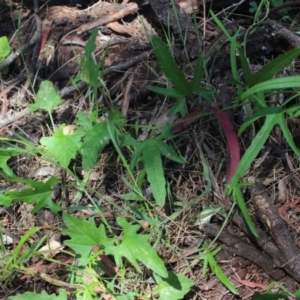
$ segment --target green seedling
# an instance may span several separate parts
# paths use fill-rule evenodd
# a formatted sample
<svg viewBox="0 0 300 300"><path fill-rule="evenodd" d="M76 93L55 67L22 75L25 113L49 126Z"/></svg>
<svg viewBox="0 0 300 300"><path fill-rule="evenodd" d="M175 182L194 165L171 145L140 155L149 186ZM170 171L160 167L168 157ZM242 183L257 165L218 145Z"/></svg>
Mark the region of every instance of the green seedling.
<svg viewBox="0 0 300 300"><path fill-rule="evenodd" d="M130 165L131 170L136 166L139 161L142 161L143 165L144 165L148 180L150 184L152 192L157 204L162 207L165 203L166 193L166 184L162 162L162 155L170 159L179 163L184 163L185 161L168 145L164 141L165 139L174 137L169 133L170 128L166 126L160 135L141 142L136 140L126 133L124 141L124 146L128 146L135 147L135 151L132 157Z"/></svg>
<svg viewBox="0 0 300 300"><path fill-rule="evenodd" d="M11 48L9 44L9 42L6 36L2 36L1 38L0 36L0 63L4 61L6 57L10 54L11 50ZM7 74L8 72L8 66L1 71L2 74Z"/></svg>
<svg viewBox="0 0 300 300"><path fill-rule="evenodd" d="M152 294L157 293L158 293L160 297L159 299L162 300L168 300L170 299L170 295L172 295L172 299L176 300L181 299L189 292L190 288L194 285L193 281L180 274L178 275L173 272L168 272L168 276L165 278L163 278L156 274L154 274L154 277L157 284L157 287L151 292Z"/></svg>
<svg viewBox="0 0 300 300"><path fill-rule="evenodd" d="M96 227L93 218L87 221L83 219L78 219L66 214L64 214L63 218L68 228L65 232L72 239L65 242L69 247L73 249L78 256L81 264L87 264L89 255L93 246L102 246L107 255L113 255L117 265L121 267L123 266L123 262L122 258L124 257L134 266L137 271L141 273L141 269L137 261L141 262L154 272L162 277L167 277L168 274L163 262L152 247L148 243L149 235L136 234L140 227L137 225L132 225L124 218L117 218L117 223L120 225L124 232L122 240L116 246L115 239L107 237L104 226L102 223L99 228Z"/></svg>
<svg viewBox="0 0 300 300"><path fill-rule="evenodd" d="M203 275L205 275L207 271L207 267L209 266L211 270L217 277L233 294L238 295L239 295L239 293L231 282L221 269L215 259L215 255L221 250L221 247L218 247L215 251L211 252L208 245L204 245L205 251L206 252L203 252L199 253L199 259L203 260Z"/></svg>
<svg viewBox="0 0 300 300"><path fill-rule="evenodd" d="M300 86L300 76L283 77L272 79L274 75L278 74L281 71L300 55L300 49L293 49L278 57L260 69L256 74L252 75L246 58L241 50L241 46L237 41L238 32L231 37L221 22L213 12L211 12L213 18L229 40L231 45L230 56L232 74L238 93L236 105L240 105L240 102L249 99L256 110L242 126L239 131L239 135L250 125L254 123L258 118L265 117L263 125L244 154L232 178L227 186L227 194L232 195L234 200L238 205L248 226L254 235L258 236L257 232L252 222L242 195L241 189L246 184L240 181L261 150L263 146L269 137L271 132L275 125L279 125L286 140L298 157L300 153L294 142L286 121L286 115L288 114L292 117L298 114L300 109L299 105L284 109L283 107L291 100L287 100L283 105L276 107L269 107L266 100L267 92L277 92L292 88L296 88ZM244 75L244 83L247 85L245 91L237 68L237 59L236 52L239 56Z"/></svg>

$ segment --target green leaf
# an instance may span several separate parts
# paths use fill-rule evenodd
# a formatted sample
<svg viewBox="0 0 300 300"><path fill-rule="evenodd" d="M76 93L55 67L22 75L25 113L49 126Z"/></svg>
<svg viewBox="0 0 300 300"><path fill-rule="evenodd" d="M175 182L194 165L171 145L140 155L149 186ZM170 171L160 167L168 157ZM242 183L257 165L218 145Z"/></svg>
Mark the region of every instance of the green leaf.
<svg viewBox="0 0 300 300"><path fill-rule="evenodd" d="M217 92L214 90L210 90L203 88L199 87L197 90L197 91L207 102L211 103L212 101L212 96Z"/></svg>
<svg viewBox="0 0 300 300"><path fill-rule="evenodd" d="M243 125L239 128L238 135L239 136L243 133L246 128L260 118L269 115L279 114L282 110L283 111L280 107L262 107L254 114L242 124Z"/></svg>
<svg viewBox="0 0 300 300"><path fill-rule="evenodd" d="M10 167L9 167L7 163L8 161L11 157L12 156L7 156L3 155L2 156L0 152L0 168L4 171L3 172L9 176L14 176L14 174Z"/></svg>
<svg viewBox="0 0 300 300"><path fill-rule="evenodd" d="M159 226L161 223L158 221L154 220L150 218L146 215L141 212L137 207L133 205L129 205L130 209L136 216L140 218L140 219L145 221L151 225L155 226Z"/></svg>
<svg viewBox="0 0 300 300"><path fill-rule="evenodd" d="M85 52L81 55L80 62L80 70L78 76L72 81L75 85L78 81L83 81L93 88L94 93L100 85L99 77L100 69L100 63L95 63L95 62L93 58L94 56L93 52L95 51L96 47L96 38L98 33L98 29L94 29L85 47Z"/></svg>
<svg viewBox="0 0 300 300"><path fill-rule="evenodd" d="M265 293L260 294L262 293L255 292L251 300L274 300L287 299L289 295L289 293L285 291L280 293L276 293L276 294L271 291L269 291Z"/></svg>
<svg viewBox="0 0 300 300"><path fill-rule="evenodd" d="M177 113L179 113L182 117L186 115L187 113L186 102L185 104L184 98L178 98L177 102L176 103L170 110L168 114L168 117L171 117Z"/></svg>
<svg viewBox="0 0 300 300"><path fill-rule="evenodd" d="M249 3L250 7L249 12L251 13L255 13L257 10L258 6L256 2L254 1L252 1Z"/></svg>
<svg viewBox="0 0 300 300"><path fill-rule="evenodd" d="M155 274L154 275L155 280L158 286L151 292L156 293L160 294L160 300L168 300L172 299L173 300L182 299L186 293L187 294L190 290L193 285L194 287L194 282L183 275L181 274L177 275L176 273L172 272L168 272L168 277L166 278L162 278L159 276Z"/></svg>
<svg viewBox="0 0 300 300"><path fill-rule="evenodd" d="M216 261L214 257L215 254L210 251L208 247L209 246L206 246L208 262L209 266L212 271L217 277L233 294L238 295L240 294L224 273ZM216 250L218 251L220 248Z"/></svg>
<svg viewBox="0 0 300 300"><path fill-rule="evenodd" d="M94 110L91 114L92 115L87 116L87 113L82 111L79 111L76 115L77 118L75 124L83 128L85 131L90 130L92 129L98 117L98 110Z"/></svg>
<svg viewBox="0 0 300 300"><path fill-rule="evenodd" d="M248 169L251 164L257 156L258 155L269 136L271 131L276 124L279 116L278 114L272 114L266 116L265 122L264 124L256 135L252 141L251 145L248 148L244 154L228 186L233 187L237 185L239 180L245 173Z"/></svg>
<svg viewBox="0 0 300 300"><path fill-rule="evenodd" d="M165 43L157 36L152 36L151 41L158 61L158 65L177 90L179 94L185 95L189 95L192 91L190 86L186 79L184 74L181 72L176 64L174 59L169 49Z"/></svg>
<svg viewBox="0 0 300 300"><path fill-rule="evenodd" d="M31 292L26 292L23 294L19 294L15 296L10 296L6 299L11 300L53 300L67 300L67 294L65 290L64 289L60 289L59 291L59 295L53 294L49 295L46 291L42 291L40 294Z"/></svg>
<svg viewBox="0 0 300 300"><path fill-rule="evenodd" d="M166 183L164 175L164 171L162 165L162 161L160 152L159 145L155 139L151 139L144 142L142 152L142 157L146 171L148 180L150 184L152 192L157 204L162 207L165 203L166 193Z"/></svg>
<svg viewBox="0 0 300 300"><path fill-rule="evenodd" d="M252 87L254 82L253 80L253 76L250 69L249 64L246 57L245 56L244 51L240 48L238 48L239 56L241 63L241 68L242 66L244 80L247 86L251 87L251 85Z"/></svg>
<svg viewBox="0 0 300 300"><path fill-rule="evenodd" d="M280 72L281 71L286 67L291 64L292 61L297 58L300 54L300 50L299 48L295 48L295 49L290 50L285 53L280 55L264 66L253 76L251 80L253 84L257 84L273 78L273 76Z"/></svg>
<svg viewBox="0 0 300 300"><path fill-rule="evenodd" d="M127 132L126 132L123 137L122 145L125 146L137 147L140 143Z"/></svg>
<svg viewBox="0 0 300 300"><path fill-rule="evenodd" d="M85 136L82 146L81 151L83 159L83 168L86 172L87 171L93 168L96 163L97 163L99 155L99 152L101 152L107 144L110 139L109 133L108 131L107 124L104 122L100 122L102 123L98 123L90 130L88 130Z"/></svg>
<svg viewBox="0 0 300 300"><path fill-rule="evenodd" d="M196 219L195 225L200 226L200 229L204 224L208 224L213 216L219 214L221 214L222 210L220 207L215 207L211 205L203 205L203 207L201 211L197 216L197 221Z"/></svg>
<svg viewBox="0 0 300 300"><path fill-rule="evenodd" d="M104 122L98 123L86 132L84 140L82 145L81 152L83 159L83 168L87 171L93 168L96 163L97 163L98 159L99 152L101 152L107 144L111 138L110 134L112 134L117 142L118 137L117 134L117 125L123 123L124 119L119 111L115 111L110 113L109 118Z"/></svg>
<svg viewBox="0 0 300 300"><path fill-rule="evenodd" d="M237 64L237 56L236 54L238 50L240 47L239 42L238 44L237 39L240 33L240 30L238 29L230 40L230 58L231 70L234 81L235 80L238 82L240 79L240 77ZM243 92L242 86L240 84L236 84L238 95L241 95Z"/></svg>
<svg viewBox="0 0 300 300"><path fill-rule="evenodd" d="M39 109L44 110L45 110L50 113L51 113L52 109L62 103L62 100L60 96L57 92L52 82L50 81L42 81L38 92L36 96L35 102L34 104L30 104L28 105L29 109L33 112L39 110Z"/></svg>
<svg viewBox="0 0 300 300"><path fill-rule="evenodd" d="M181 94L180 94L178 90L176 89L162 88L157 86L153 86L149 85L148 87L147 85L147 89L155 93L161 94L169 97L177 99L179 98L183 98L185 96Z"/></svg>
<svg viewBox="0 0 300 300"><path fill-rule="evenodd" d="M156 139L157 143L158 144L156 144L161 154L172 160L177 162L181 164L185 163L186 161L181 157L168 145L164 142Z"/></svg>
<svg viewBox="0 0 300 300"><path fill-rule="evenodd" d="M199 57L197 60L196 66L194 70L193 79L191 85L191 89L193 92L197 92L201 84L201 80L203 75L203 58L204 57L200 56Z"/></svg>
<svg viewBox="0 0 300 300"><path fill-rule="evenodd" d="M79 260L82 265L86 265L88 262L88 258L92 248L95 246L114 247L114 243L113 239L108 239L105 230L103 223L97 229L95 222L92 218L88 220L82 219L84 218L79 219L67 214L63 214L63 220L68 228L68 229L63 231L65 235L68 235L71 239L64 242L64 243L76 252L79 256Z"/></svg>
<svg viewBox="0 0 300 300"><path fill-rule="evenodd" d="M229 41L231 41L232 38L228 32L223 24L218 18L216 14L213 14L215 13L211 10L210 9L210 13L213 19L217 25L223 32L225 36L226 36Z"/></svg>
<svg viewBox="0 0 300 300"><path fill-rule="evenodd" d="M6 36L2 36L1 38L0 36L0 63L10 54L11 50L9 43L9 42Z"/></svg>
<svg viewBox="0 0 300 300"><path fill-rule="evenodd" d="M2 200L6 200L10 199L11 203L13 202L38 203L32 211L32 213L36 213L41 209L45 207L49 207L56 215L60 210L61 212L61 207L53 202L52 199L53 186L58 183L59 179L55 177L51 177L46 183L41 182L37 182L32 180L19 180L15 178L15 181L19 181L25 183L32 188L28 189L25 189L21 191L8 191L4 193L4 199L0 199L0 203Z"/></svg>
<svg viewBox="0 0 300 300"><path fill-rule="evenodd" d="M252 95L259 92L264 92L274 90L280 90L286 88L296 88L300 86L300 76L291 76L287 77L277 78L265 81L257 84L252 87L244 92L241 96L241 100L248 98Z"/></svg>
<svg viewBox="0 0 300 300"><path fill-rule="evenodd" d="M234 201L236 202L238 206L241 211L243 217L247 225L254 236L258 238L259 236L257 231L253 223L249 213L245 202L242 195L241 191L241 187L245 185L251 185L242 183L234 187L232 193Z"/></svg>
<svg viewBox="0 0 300 300"><path fill-rule="evenodd" d="M73 134L65 134L64 131L65 125L61 125L55 132L52 137L44 137L40 139L40 143L47 148L48 152L59 162L62 167L67 168L71 160L75 158L77 152L80 148L81 144L81 139L83 132L77 131Z"/></svg>
<svg viewBox="0 0 300 300"><path fill-rule="evenodd" d="M283 113L278 116L277 123L280 127L283 133L285 139L294 152L299 158L300 156L300 151L296 145L294 141L293 137L287 123L284 113Z"/></svg>
<svg viewBox="0 0 300 300"><path fill-rule="evenodd" d="M131 159L130 164L130 168L132 171L140 159L142 154L143 148L143 143L139 143L134 152Z"/></svg>
<svg viewBox="0 0 300 300"><path fill-rule="evenodd" d="M168 273L164 264L162 260L148 242L149 238L149 235L137 234L137 232L141 227L137 225L132 225L125 220L127 219L118 217L117 222L122 228L124 232L122 242L118 245L113 245L106 247L106 254L110 254L114 256L116 264L119 266L122 266L122 257L127 258L130 263L134 266L136 270L140 273L142 272L138 262L139 261L145 264L147 268L151 269L155 273L162 277L167 277Z"/></svg>

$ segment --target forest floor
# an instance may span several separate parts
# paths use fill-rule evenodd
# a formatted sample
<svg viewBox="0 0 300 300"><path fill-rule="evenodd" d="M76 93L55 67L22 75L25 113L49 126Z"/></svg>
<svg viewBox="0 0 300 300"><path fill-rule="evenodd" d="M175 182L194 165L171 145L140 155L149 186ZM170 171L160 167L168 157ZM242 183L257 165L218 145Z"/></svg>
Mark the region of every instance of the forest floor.
<svg viewBox="0 0 300 300"><path fill-rule="evenodd" d="M19 258L29 249L34 249L26 260L8 264L7 256L1 254L0 299L30 291L56 293L61 286L70 292L70 299L74 298L68 272L75 261L64 242L69 236L60 233L67 228L59 213L54 215L52 208L58 205L77 218L94 219L97 225L107 222L116 235L120 233L115 219L120 216L135 217L146 232L159 221L159 229L150 239L167 268L195 282L183 299L237 299L233 292L222 283L210 268L203 275L203 263L199 258L200 249L213 241L222 249L214 258L238 292L240 299L251 299L256 291L262 293L269 289L275 294L285 289L293 293L299 289L300 275L299 213L300 189L299 158L291 149L278 125L274 127L258 155L243 176L243 181L256 182L251 186L245 186L241 190L252 220L259 233L259 238L253 235L236 207L231 211L233 200L225 194L231 154L224 129L218 120L219 110L224 110L237 131L245 121L245 105L235 105L238 94L232 75L231 44L211 16L210 9L215 13L231 36L239 31L238 42L242 45L253 73L291 49L300 47L299 28L299 3L295 0L275 7L276 1L265 1L272 5L268 11L264 5L257 19L250 11L255 2L243 1L178 1L172 4L167 1L83 1L16 1L0 0L0 37L8 37L11 52L0 60L1 77L0 86L0 143L1 147L0 168L0 227L2 231L1 251L13 256L23 238L22 246L17 254ZM215 114L203 104L203 99L195 93L185 98L185 107L188 116L196 119L173 127L174 136L169 144L185 159L185 163L175 162L164 156L162 162L167 185L167 200L162 207L154 205L155 192L151 191L142 169L134 175L141 184L147 203L124 197L131 194L130 177L113 141L106 143L87 179L80 157L76 155L67 167L83 182L88 193L83 193L65 168L52 164L43 157L42 152L11 153L13 145L28 148L27 140L39 150L42 139L53 135L53 125L67 124L71 131L76 120L83 120L81 111L91 115L97 110L99 121L107 111L120 111L124 119L123 132L129 131L140 141L147 139L167 123L173 124L181 120L177 113L171 118L169 112L178 104L174 98L160 95L148 89L148 85L164 87L172 86L159 66L149 38L156 34L169 45L177 65L190 83L199 57L203 59L202 88L214 91L210 104L219 109ZM74 80L82 67L81 62L93 28L99 28L92 56L103 72L96 92L96 102L91 102L91 88L79 78L76 85ZM22 192L30 180L46 183L52 175L59 179L51 198L55 205L51 206L13 193ZM31 111L28 105L33 103L42 82L47 80L53 83L63 103L51 108L51 117L43 110ZM155 299L158 295L141 297L151 290L152 284L146 271L138 280L133 273L123 289L134 296L122 299ZM46 236L49 244L57 241L58 246L50 257L33 255L35 244ZM238 139L243 156L263 123L258 121ZM299 119L286 116L291 139L300 147L300 134ZM298 60L294 61L275 77L288 77L299 73ZM284 99L294 93L292 104L297 106L300 100L296 89L279 95ZM135 156L128 147L121 149L128 162ZM39 228L37 232L25 237L32 228ZM92 206L96 203L101 209L101 215ZM108 256L114 270L117 262ZM102 295L103 299L121 299L111 297ZM101 289L96 291L100 300ZM285 101L272 99L280 104ZM55 101L45 97L44 101ZM45 246L45 241L38 246Z"/></svg>

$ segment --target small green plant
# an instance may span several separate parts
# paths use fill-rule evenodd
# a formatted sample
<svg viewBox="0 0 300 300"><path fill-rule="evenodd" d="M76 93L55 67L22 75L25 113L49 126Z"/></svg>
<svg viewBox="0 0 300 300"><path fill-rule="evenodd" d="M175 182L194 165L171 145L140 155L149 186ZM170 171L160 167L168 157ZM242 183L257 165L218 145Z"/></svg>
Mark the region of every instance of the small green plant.
<svg viewBox="0 0 300 300"><path fill-rule="evenodd" d="M197 93L203 97L209 102L211 102L211 97L215 92L202 87L201 87L200 83L203 76L203 60L201 56L199 58L196 65L193 76L193 79L191 83L188 82L184 74L180 70L177 65L170 51L165 43L161 39L156 36L152 36L151 40L157 59L158 66L159 66L166 76L174 86L173 88L164 88L153 86L148 86L147 88L152 91L173 98L177 99L177 103L173 107L169 113L170 117L171 116L179 112L182 116L185 116L187 112L185 101L185 97L190 96L194 93Z"/></svg>
<svg viewBox="0 0 300 300"><path fill-rule="evenodd" d="M215 250L211 252L210 248L208 245L204 245L204 247L205 251L200 253L199 254L199 259L203 260L203 275L205 275L207 271L207 266L209 266L212 271L217 277L233 294L238 295L240 294L237 290L229 280L228 278L221 269L216 261L214 257L221 249L221 247L219 247Z"/></svg>
<svg viewBox="0 0 300 300"><path fill-rule="evenodd" d="M177 99L177 102L171 111L170 115L178 112L183 116L185 116L187 112L185 106L185 97L190 96L194 93L197 93L205 98L210 103L212 99L211 98L214 93L215 92L204 88L200 86L204 68L203 63L203 59L199 56L194 72L192 83L189 83L182 72L178 68L173 58L171 53L167 47L158 37L155 36L151 39L159 66L170 81L175 86L171 89L162 88L158 87L148 86L149 90ZM207 269L207 263L211 269L220 281L234 294L238 294L238 292L221 269L214 258L215 254L222 248L218 248L216 251L212 252L210 250L213 244L204 246L204 251L199 252L199 259L204 261L203 266L203 274L205 274ZM199 149L200 155L204 170L204 174L208 184L205 190L195 201L199 200L211 190L211 182L208 170L206 166L207 164L201 149ZM228 124L229 120L225 114L215 107L210 107L215 114L221 126L231 128L231 124ZM235 142L230 135L225 133L227 138L231 139L231 144L235 144ZM227 144L230 144L229 139ZM233 175L232 173L229 177Z"/></svg>
<svg viewBox="0 0 300 300"><path fill-rule="evenodd" d="M11 182L22 183L23 190L5 190L0 193L0 204L6 206L16 203L30 203L34 205L32 213L36 213L44 208L48 208L57 216L62 214L62 218L67 227L63 233L71 238L64 243L74 251L76 261L70 271L70 281L76 289L74 293L76 299L97 299L100 294L109 295L110 299L147 299L152 295L160 294L160 299L167 299L171 292L174 299L180 299L188 292L194 283L183 275L168 271L164 263L150 242L152 231L156 231L164 222L150 218L144 211L143 205L164 206L167 186L162 165L162 155L179 163L185 162L165 141L173 138L169 127L165 127L160 134L145 141L138 141L128 133L124 133L124 119L119 111L102 110L103 118L99 120L99 111L96 106L88 113L80 112L74 125L56 125L52 115L52 109L63 102L50 81L42 81L34 103L28 106L32 112L43 110L48 113L51 123L50 136L43 136L37 145L18 135L13 139L0 137L1 141L10 145L5 149L0 148L0 166L2 177ZM91 196L87 186L89 174L98 162L99 155L109 143L113 146L128 175L123 181L131 190L130 199L136 199L142 203L137 206L132 203L129 206L131 211L125 213L128 217L120 217L115 220L123 233L119 236L115 235L111 227L103 216L101 209ZM65 211L59 203L53 201L52 194L60 180L54 175L44 182L17 177L9 166L9 159L20 155L38 157L60 169L74 179L73 187L85 195L93 205L95 210L102 218L102 224L97 228L93 217L87 219L77 219ZM24 255L20 255L20 250L29 237L38 231L40 227L34 227L23 236L18 246L8 257L4 257L1 262L4 268L0 273L5 280L19 271L31 274L25 265L34 257L45 239L41 240L27 251ZM95 40L95 33L93 33L87 47L84 60L81 64L81 72L77 79L86 81L92 88L94 103L99 87L99 81L94 79L101 77L100 66L92 60L93 44ZM122 278L121 282L130 281L126 271L130 268L141 274L146 268L152 282L153 290L144 295L139 290L138 285L134 291L118 285L118 276ZM120 271L109 279L97 258L102 255L111 255ZM144 198L141 190L146 177L150 185L154 200ZM88 176L81 180L76 174L75 169L70 167L72 162L84 170ZM43 294L26 293L19 296L23 299L42 296L46 299L53 299L53 295ZM140 220L147 220L151 227L146 232L141 232L141 226L136 223ZM121 150L130 148L133 154L131 161L127 161ZM61 289L59 299L66 299L65 291ZM133 175L136 169L139 174L138 179ZM135 217L130 217L129 212L133 212Z"/></svg>
<svg viewBox="0 0 300 300"><path fill-rule="evenodd" d="M0 36L0 63L3 62L6 57L10 54L11 48L10 48L8 40L6 36L2 36L1 38Z"/></svg>
<svg viewBox="0 0 300 300"><path fill-rule="evenodd" d="M250 184L241 181L246 172L263 147L275 125L279 125L287 142L298 157L300 153L293 140L286 120L286 115L293 117L299 114L300 109L299 105L287 107L287 104L295 97L294 95L285 101L282 105L274 107L270 107L266 100L267 94L271 92L277 93L285 89L296 88L300 86L300 76L290 76L286 78L282 77L273 79L272 78L292 62L296 57L300 55L300 49L293 49L281 55L260 69L256 74L252 75L246 58L242 50L242 46L237 41L239 32L235 32L234 36L230 36L223 25L211 11L211 13L215 21L222 30L230 42L230 58L233 81L236 86L238 93L238 98L235 105L241 105L246 99L250 99L254 109L253 113L241 127L239 131L239 136L250 125L259 118L264 117L264 124L255 136L250 145L244 154L231 180L227 186L227 194L232 195L234 200L238 205L249 227L254 235L259 236L252 222L244 201L241 190L244 186ZM236 53L238 53L241 61L244 77L244 86L241 82L243 81L240 77L237 67L237 58Z"/></svg>
<svg viewBox="0 0 300 300"><path fill-rule="evenodd" d="M4 61L6 57L10 54L11 50L11 48L9 44L9 42L6 36L2 36L1 38L0 36L0 63ZM1 71L3 75L4 74L7 74L8 70L8 67L5 68L5 69Z"/></svg>

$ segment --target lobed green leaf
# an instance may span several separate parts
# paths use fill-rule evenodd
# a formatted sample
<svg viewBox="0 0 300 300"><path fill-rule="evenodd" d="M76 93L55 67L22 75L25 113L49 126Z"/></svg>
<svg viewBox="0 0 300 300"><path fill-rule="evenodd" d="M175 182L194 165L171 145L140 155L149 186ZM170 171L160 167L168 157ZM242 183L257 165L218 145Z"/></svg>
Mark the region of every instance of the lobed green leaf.
<svg viewBox="0 0 300 300"><path fill-rule="evenodd" d="M156 36L152 36L151 41L158 61L158 65L167 77L175 87L179 94L184 95L188 95L192 92L189 84L186 79L184 74L180 71L168 47L160 38Z"/></svg>

